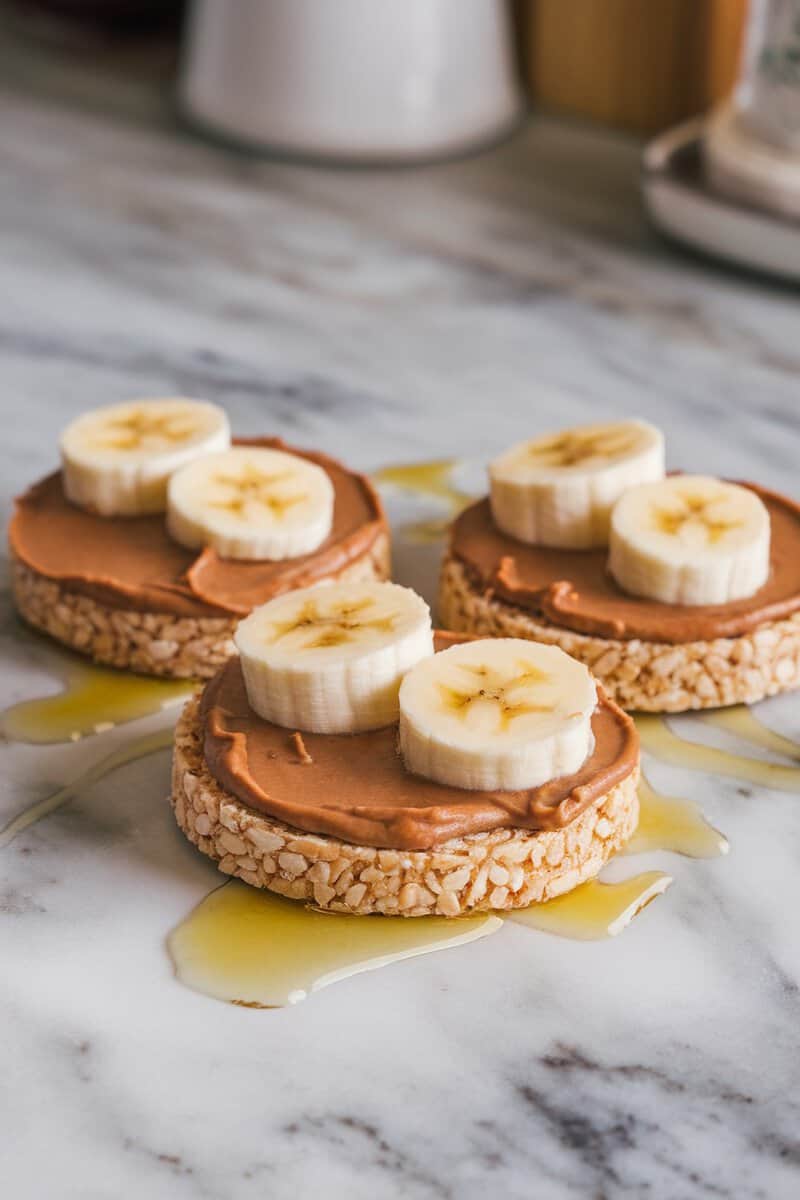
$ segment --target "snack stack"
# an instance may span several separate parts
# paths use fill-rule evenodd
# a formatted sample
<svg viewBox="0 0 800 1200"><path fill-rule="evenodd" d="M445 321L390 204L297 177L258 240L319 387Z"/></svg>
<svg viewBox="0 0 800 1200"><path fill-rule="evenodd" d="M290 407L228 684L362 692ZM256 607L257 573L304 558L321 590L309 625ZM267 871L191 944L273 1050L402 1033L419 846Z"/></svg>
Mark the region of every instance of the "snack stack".
<svg viewBox="0 0 800 1200"><path fill-rule="evenodd" d="M587 665L621 706L630 710L673 712L753 701L800 685L800 508L790 500L752 484L738 485L707 476L664 476L663 435L651 426L635 420L570 429L517 445L489 465L490 495L467 508L454 523L440 581L439 612L446 628L473 634L522 638L558 646Z"/></svg>
<svg viewBox="0 0 800 1200"><path fill-rule="evenodd" d="M586 667L555 648L517 639L474 640L432 632L429 609L413 591L394 584L373 582L310 588L274 599L243 621L234 636L239 651L186 706L176 729L172 797L176 820L189 839L227 874L322 908L352 914L443 915L524 907L570 890L596 873L630 836L638 821L639 742L631 719L607 698Z"/></svg>
<svg viewBox="0 0 800 1200"><path fill-rule="evenodd" d="M175 398L137 401L86 412L65 429L61 439L62 470L38 482L19 498L9 531L15 604L27 623L99 662L153 675L209 677L233 650L232 636L239 618L275 595L321 581L383 579L389 572L389 534L380 501L368 480L321 454L291 450L276 438L249 439L232 445L227 417L219 407L202 401Z"/></svg>

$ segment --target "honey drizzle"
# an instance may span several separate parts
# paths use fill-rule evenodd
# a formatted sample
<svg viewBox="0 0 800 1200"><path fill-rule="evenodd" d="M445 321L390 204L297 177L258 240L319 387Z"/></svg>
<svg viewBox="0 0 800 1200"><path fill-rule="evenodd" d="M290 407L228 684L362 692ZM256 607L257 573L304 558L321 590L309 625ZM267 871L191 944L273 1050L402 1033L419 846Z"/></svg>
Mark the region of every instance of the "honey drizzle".
<svg viewBox="0 0 800 1200"><path fill-rule="evenodd" d="M322 913L296 902L232 880L211 892L170 934L167 943L177 979L194 991L246 1008L277 1008L303 1000L312 992L353 975L410 957L472 941L496 931L503 923L491 913L455 919L440 917L407 918L379 916L369 917Z"/></svg>
<svg viewBox="0 0 800 1200"><path fill-rule="evenodd" d="M399 530L406 541L418 545L433 545L441 541L446 537L450 524L451 518L424 520L403 525Z"/></svg>
<svg viewBox="0 0 800 1200"><path fill-rule="evenodd" d="M588 881L572 891L546 902L510 912L506 919L541 931L576 940L597 940L618 935L642 909L670 886L673 877L655 870L642 873L620 882L606 883L596 879Z"/></svg>
<svg viewBox="0 0 800 1200"><path fill-rule="evenodd" d="M63 690L55 694L23 701L8 708L0 716L0 729L7 739L26 743L45 744L74 741L87 735L103 732L117 725L149 715L186 698L194 686L191 682L148 678L92 665L64 652L57 655L56 670L64 683Z"/></svg>
<svg viewBox="0 0 800 1200"><path fill-rule="evenodd" d="M23 831L52 813L115 770L127 764L173 746L173 732L171 728L150 734L119 748L83 773L75 780L20 813L0 829L0 849L5 848Z"/></svg>
<svg viewBox="0 0 800 1200"><path fill-rule="evenodd" d="M794 760L800 762L800 744L770 729L755 717L747 706L741 705L735 707L710 711L699 714L699 719L709 725L735 735L745 741Z"/></svg>
<svg viewBox="0 0 800 1200"><path fill-rule="evenodd" d="M638 827L621 853L630 854L661 850L673 852L697 859L716 857L728 853L729 844L725 836L706 820L699 806L691 800L666 796L656 791L642 773L638 788L640 812Z"/></svg>
<svg viewBox="0 0 800 1200"><path fill-rule="evenodd" d="M410 493L438 500L446 506L448 514L445 518L423 520L407 524L401 528L401 532L408 541L420 544L433 544L445 536L451 521L474 497L454 487L451 482L452 474L459 464L459 460L451 459L385 467L376 472L373 477L377 484L391 486Z"/></svg>
<svg viewBox="0 0 800 1200"><path fill-rule="evenodd" d="M350 917L312 911L295 902L232 881L208 895L171 934L167 943L177 978L191 989L245 1008L277 1008L306 998L309 993L359 972L482 936L499 928L498 917L484 915L457 919L435 918ZM556 899L504 914L506 920L573 940L596 940L616 936L653 900L670 886L673 877L655 869L612 884L595 879ZM630 853L664 849L697 858L726 854L728 841L706 821L696 803L662 796L643 777L640 784L641 825L628 847Z"/></svg>
<svg viewBox="0 0 800 1200"><path fill-rule="evenodd" d="M659 760L689 769L722 775L782 791L800 793L800 768L762 761L686 740L675 734L662 717L646 715L635 718L643 748Z"/></svg>
<svg viewBox="0 0 800 1200"><path fill-rule="evenodd" d="M441 917L364 917L325 913L233 880L212 891L169 935L167 945L177 979L192 990L241 1007L263 1009L282 1007L306 999L310 993L354 975L414 956L463 944L497 931L503 922L497 915L484 913L454 919ZM640 911L673 882L669 874L651 870L614 884L592 880L564 896L505 915L505 919L574 940L596 940L620 933Z"/></svg>

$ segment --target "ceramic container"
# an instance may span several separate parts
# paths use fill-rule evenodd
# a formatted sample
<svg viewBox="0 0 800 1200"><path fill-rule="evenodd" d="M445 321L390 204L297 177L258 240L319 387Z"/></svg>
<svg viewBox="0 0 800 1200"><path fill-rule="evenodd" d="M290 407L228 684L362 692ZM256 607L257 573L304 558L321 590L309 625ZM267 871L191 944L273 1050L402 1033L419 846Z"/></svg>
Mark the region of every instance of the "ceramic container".
<svg viewBox="0 0 800 1200"><path fill-rule="evenodd" d="M522 104L516 72L511 17L506 0L235 0L195 0L189 14L179 96L183 111L191 121L216 134L257 148L309 157L363 161L416 159L460 152L495 137L516 119Z"/></svg>

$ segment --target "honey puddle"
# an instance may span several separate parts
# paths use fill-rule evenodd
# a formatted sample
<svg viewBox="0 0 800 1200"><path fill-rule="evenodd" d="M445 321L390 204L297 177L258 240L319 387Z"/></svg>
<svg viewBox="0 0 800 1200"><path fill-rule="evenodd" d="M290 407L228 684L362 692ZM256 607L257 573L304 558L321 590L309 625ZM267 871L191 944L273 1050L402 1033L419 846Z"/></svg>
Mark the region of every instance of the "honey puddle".
<svg viewBox="0 0 800 1200"><path fill-rule="evenodd" d="M232 880L207 896L171 934L167 943L177 978L188 987L215 998L246 1007L269 1008L295 1003L311 992L352 975L416 955L461 944L495 931L502 922L497 916L484 914L450 920L445 918L351 917L320 912ZM503 919L573 940L597 940L618 935L646 905L669 888L673 877L655 869L612 884L593 879L564 896L503 915ZM697 858L709 858L727 853L728 840L705 820L699 807L691 801L662 796L642 777L639 788L640 824L626 850L629 854L662 849Z"/></svg>
<svg viewBox="0 0 800 1200"><path fill-rule="evenodd" d="M598 880L591 880L581 885L573 891L545 903L510 912L506 919L542 931L576 940L596 940L618 935L643 908L670 886L673 877L656 870L642 873L621 882L605 883Z"/></svg>
<svg viewBox="0 0 800 1200"><path fill-rule="evenodd" d="M232 880L209 894L170 935L167 942L177 978L192 990L245 1007L270 1008L297 1003L314 991L358 973L384 966L402 959L466 943L494 932L503 924L499 918L490 914L454 919L442 918L362 917L323 913L275 895Z"/></svg>
<svg viewBox="0 0 800 1200"><path fill-rule="evenodd" d="M700 720L709 725L735 735L745 741L794 760L800 762L800 744L775 732L756 719L748 707L741 705L732 708L716 710L698 714Z"/></svg>
<svg viewBox="0 0 800 1200"><path fill-rule="evenodd" d="M638 827L622 854L633 854L661 850L674 852L697 859L716 857L728 853L729 844L726 838L706 820L699 806L693 801L665 796L655 790L643 774L638 787L640 814Z"/></svg>
<svg viewBox="0 0 800 1200"><path fill-rule="evenodd" d="M675 734L661 716L643 715L635 718L643 749L662 761L685 768L734 778L778 790L800 793L800 767L796 767L767 762L689 741ZM753 732L753 727L766 735L770 732L752 717L752 725L748 722L740 723ZM721 714L708 714L706 720L723 728L727 727L719 719ZM762 739L759 744L766 744Z"/></svg>
<svg viewBox="0 0 800 1200"><path fill-rule="evenodd" d="M0 716L0 731L10 740L37 744L74 741L84 736L105 731L117 725L143 717L182 700L190 694L194 685L189 681L160 680L95 666L66 653L59 654L56 669L64 680L64 689L56 694L21 702L7 709Z"/></svg>
<svg viewBox="0 0 800 1200"><path fill-rule="evenodd" d="M411 957L464 944L497 931L503 923L498 915L484 913L453 919L444 918L360 917L324 913L233 880L210 893L169 936L167 944L177 978L187 987L217 999L252 1009L280 1007L304 1000L312 992L354 975ZM615 936L649 903L672 883L671 876L652 870L618 883L589 882L563 897L505 915L506 919L571 939L592 940Z"/></svg>
<svg viewBox="0 0 800 1200"><path fill-rule="evenodd" d="M143 737L123 746L94 765L72 782L25 810L0 829L0 850L10 844L18 834L52 813L115 770L127 764L172 746L173 740L173 729L166 729Z"/></svg>
<svg viewBox="0 0 800 1200"><path fill-rule="evenodd" d="M459 460L434 460L429 462L384 467L375 473L373 479L378 485L385 484L418 495L436 499L446 506L447 516L440 519L430 519L411 523L402 527L401 532L407 540L418 543L433 543L444 537L450 522L474 497L454 487L451 482L452 474L459 464Z"/></svg>

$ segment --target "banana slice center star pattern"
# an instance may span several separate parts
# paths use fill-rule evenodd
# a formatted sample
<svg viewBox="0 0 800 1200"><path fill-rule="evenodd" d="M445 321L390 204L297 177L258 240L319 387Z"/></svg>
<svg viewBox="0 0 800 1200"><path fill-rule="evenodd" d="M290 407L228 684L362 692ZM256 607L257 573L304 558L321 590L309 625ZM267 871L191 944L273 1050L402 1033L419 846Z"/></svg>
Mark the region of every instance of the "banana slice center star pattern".
<svg viewBox="0 0 800 1200"><path fill-rule="evenodd" d="M283 727L310 733L355 733L396 723L399 711L398 694L402 679L421 659L433 656L434 647L429 606L411 590L392 583L365 581L361 583L335 583L287 592L257 609L239 625L234 635L250 706L261 717Z"/></svg>
<svg viewBox="0 0 800 1200"><path fill-rule="evenodd" d="M251 464L246 464L237 475L217 474L213 481L229 493L226 497L212 503L212 507L224 510L238 517L243 517L253 505L269 510L274 516L280 517L290 508L306 500L306 493L282 495L278 489L292 476L289 471L269 474L260 471Z"/></svg>
<svg viewBox="0 0 800 1200"><path fill-rule="evenodd" d="M677 509L657 507L654 512L654 522L656 530L677 537L683 537L686 532L700 533L710 545L716 544L729 531L740 526L742 521L714 519L711 509L722 497L716 496L706 497L686 495L677 498L680 505Z"/></svg>
<svg viewBox="0 0 800 1200"><path fill-rule="evenodd" d="M400 713L399 738L401 754L408 771L451 786L481 791L529 789L562 775L572 775L585 760L592 744L591 719L597 700L597 689L587 668L555 647L502 638L477 640L452 646L417 663L404 677L399 694Z"/></svg>
<svg viewBox="0 0 800 1200"><path fill-rule="evenodd" d="M532 664L520 662L518 674L511 678L485 667L462 664L461 670L480 680L473 688L458 689L442 683L437 684L445 711L467 719L474 705L496 705L498 732L506 731L514 720L521 716L554 711L555 704L541 704L515 700L513 694L516 688L549 682L550 676Z"/></svg>
<svg viewBox="0 0 800 1200"><path fill-rule="evenodd" d="M277 642L294 633L308 632L309 636L301 641L300 648L309 649L320 649L338 646L357 640L357 634L365 630L388 634L394 631L398 614L392 613L371 618L364 614L375 605L372 599L366 598L360 601L344 604L332 612L322 613L314 600L309 600L294 618L273 624L272 642Z"/></svg>
<svg viewBox="0 0 800 1200"><path fill-rule="evenodd" d="M141 409L127 414L109 418L106 429L98 431L91 440L97 448L124 451L146 449L158 449L187 440L197 432L197 424L184 414L159 414Z"/></svg>
<svg viewBox="0 0 800 1200"><path fill-rule="evenodd" d="M569 430L534 444L531 448L531 456L542 465L554 467L570 467L584 464L590 460L597 458L607 459L628 453L635 445L637 434L629 429L621 427L609 427L598 430Z"/></svg>

